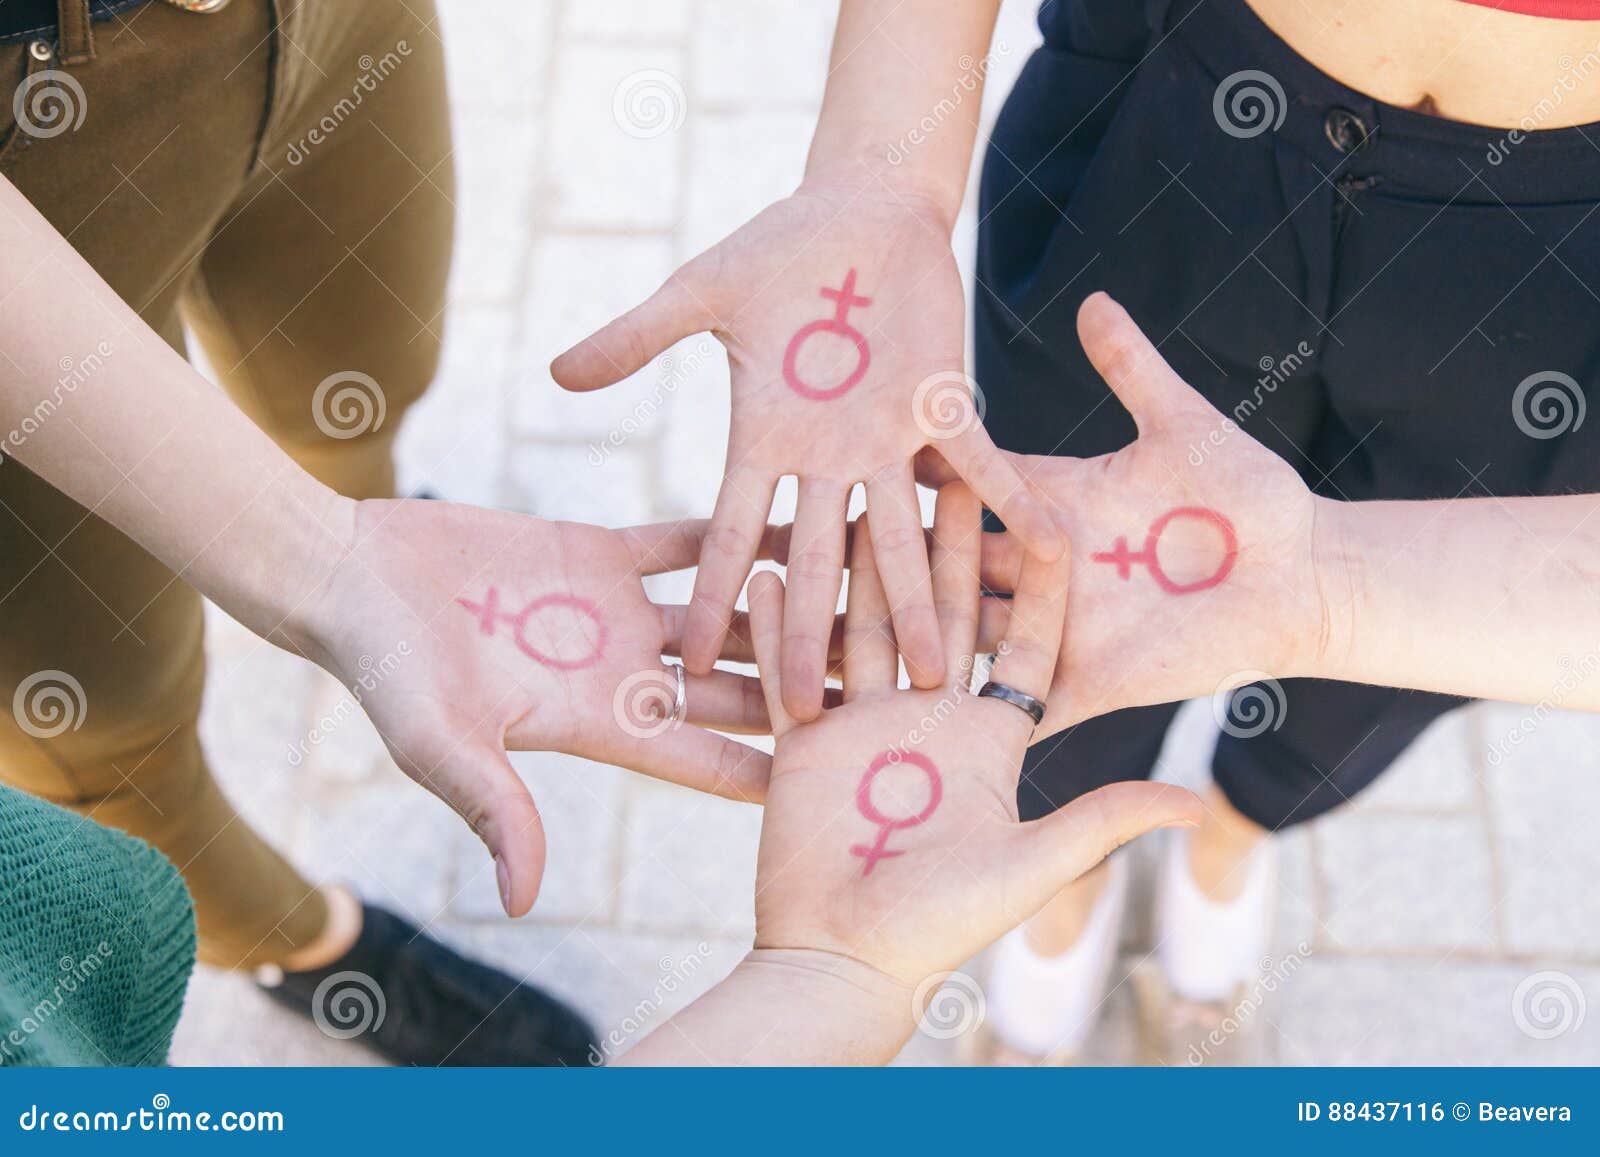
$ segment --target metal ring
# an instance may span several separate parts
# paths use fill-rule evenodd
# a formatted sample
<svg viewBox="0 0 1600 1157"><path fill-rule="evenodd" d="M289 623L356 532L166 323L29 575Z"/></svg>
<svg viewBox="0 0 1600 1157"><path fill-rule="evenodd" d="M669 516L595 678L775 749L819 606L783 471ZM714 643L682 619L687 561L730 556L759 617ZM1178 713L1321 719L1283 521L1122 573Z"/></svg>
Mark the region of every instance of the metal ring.
<svg viewBox="0 0 1600 1157"><path fill-rule="evenodd" d="M979 697L985 697L997 699L1013 705L1029 716L1035 727L1041 722L1046 712L1046 703L1011 686L988 680L978 692Z"/></svg>
<svg viewBox="0 0 1600 1157"><path fill-rule="evenodd" d="M679 725L685 720L687 709L687 685L686 672L682 663L674 662L670 664L675 674L676 684L675 697L670 719L672 725Z"/></svg>

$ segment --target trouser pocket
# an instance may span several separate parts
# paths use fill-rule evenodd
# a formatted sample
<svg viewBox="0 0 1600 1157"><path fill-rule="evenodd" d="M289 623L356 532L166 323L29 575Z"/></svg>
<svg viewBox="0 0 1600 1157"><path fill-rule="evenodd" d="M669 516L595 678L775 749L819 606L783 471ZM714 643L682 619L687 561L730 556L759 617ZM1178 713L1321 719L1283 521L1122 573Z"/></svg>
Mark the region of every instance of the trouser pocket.
<svg viewBox="0 0 1600 1157"><path fill-rule="evenodd" d="M81 83L61 65L54 47L48 40L37 39L26 43L0 45L0 83L3 87L4 107L0 109L0 169L15 158L18 153L36 143L76 131L87 114L87 99Z"/></svg>

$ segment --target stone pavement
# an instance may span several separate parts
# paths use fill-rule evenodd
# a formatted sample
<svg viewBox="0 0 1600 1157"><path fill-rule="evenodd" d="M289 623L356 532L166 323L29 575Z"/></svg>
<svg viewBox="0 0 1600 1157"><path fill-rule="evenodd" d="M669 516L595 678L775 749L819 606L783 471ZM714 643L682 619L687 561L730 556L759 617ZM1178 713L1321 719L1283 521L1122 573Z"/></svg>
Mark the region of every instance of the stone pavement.
<svg viewBox="0 0 1600 1157"><path fill-rule="evenodd" d="M613 525L709 512L719 478L727 421L726 361L709 338L692 339L621 387L587 397L562 394L545 371L555 351L653 289L675 266L797 183L822 87L833 0L441 0L458 138L458 248L442 376L403 433L404 480L460 500ZM1244 1019L1252 1056L1280 1064L1600 1062L1600 1011L1578 1024L1585 992L1600 1001L1600 846L1583 820L1600 814L1600 730L1592 718L1482 704L1443 720L1354 806L1284 836L1274 963L1294 968ZM513 923L500 914L487 857L458 821L396 771L364 720L344 721L296 767L290 750L344 694L316 670L214 616L204 736L219 773L244 812L318 878L346 879L450 941L570 997L606 1032L646 1033L732 965L752 936L751 884L760 812L561 755L516 756L548 823L550 874L535 913ZM365 1054L278 1013L242 979L199 970L173 1052L177 1064L372 1064ZM990 115L1038 39L1027 0L1006 2L986 102ZM1136 1059L1137 982L1113 992L1093 1058L1126 1063ZM1206 750L1211 712L1195 705L1169 738L1166 763L1176 778ZM951 1063L961 1042L922 1034L906 1050L906 1063ZM1148 918L1127 928L1123 964L1148 975ZM1148 895L1150 848L1135 846L1137 897ZM969 269L974 225L970 207L956 237ZM792 512L792 490L780 490L777 516ZM657 586L655 594L687 594L682 583Z"/></svg>

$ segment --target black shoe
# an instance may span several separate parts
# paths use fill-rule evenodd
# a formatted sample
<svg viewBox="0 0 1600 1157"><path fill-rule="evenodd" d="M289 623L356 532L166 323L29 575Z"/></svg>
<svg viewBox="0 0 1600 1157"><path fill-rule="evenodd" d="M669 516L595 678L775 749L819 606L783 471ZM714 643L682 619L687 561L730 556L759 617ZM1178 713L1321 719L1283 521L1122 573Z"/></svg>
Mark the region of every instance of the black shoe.
<svg viewBox="0 0 1600 1157"><path fill-rule="evenodd" d="M323 969L259 976L258 983L275 1001L309 1018L329 1037L359 1040L396 1064L422 1066L589 1066L600 1056L592 1029L580 1015L556 999L497 970L461 957L389 911L363 904L364 924L356 943L344 957Z"/></svg>

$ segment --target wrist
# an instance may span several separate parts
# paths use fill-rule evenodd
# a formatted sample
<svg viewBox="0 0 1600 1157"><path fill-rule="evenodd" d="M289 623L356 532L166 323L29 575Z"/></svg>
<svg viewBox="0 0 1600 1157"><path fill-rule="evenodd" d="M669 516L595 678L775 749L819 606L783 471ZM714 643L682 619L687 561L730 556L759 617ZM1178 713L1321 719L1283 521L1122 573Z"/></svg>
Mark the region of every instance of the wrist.
<svg viewBox="0 0 1600 1157"><path fill-rule="evenodd" d="M357 503L306 475L291 490L287 505L291 516L276 558L271 617L261 635L319 664L326 665L328 637L338 615L328 596L342 567L346 565L354 545Z"/></svg>
<svg viewBox="0 0 1600 1157"><path fill-rule="evenodd" d="M825 1051L835 1052L843 1064L887 1064L914 1032L920 1010L914 1007L915 991L887 974L851 957L820 950L757 947L751 950L735 969L733 974L772 993L782 1001L787 1021L810 1035L822 1037Z"/></svg>
<svg viewBox="0 0 1600 1157"><path fill-rule="evenodd" d="M856 149L847 156L831 155L825 158L810 157L797 194L845 194L851 198L866 197L911 211L934 223L946 237L952 232L964 194L964 183L959 175L952 178L918 170L907 164L895 164L886 158L888 146L869 146Z"/></svg>
<svg viewBox="0 0 1600 1157"><path fill-rule="evenodd" d="M1313 499L1311 559L1315 610L1299 641L1293 675L1339 679L1349 670L1357 622L1366 590L1369 553L1361 538L1366 524L1361 503L1317 497Z"/></svg>

